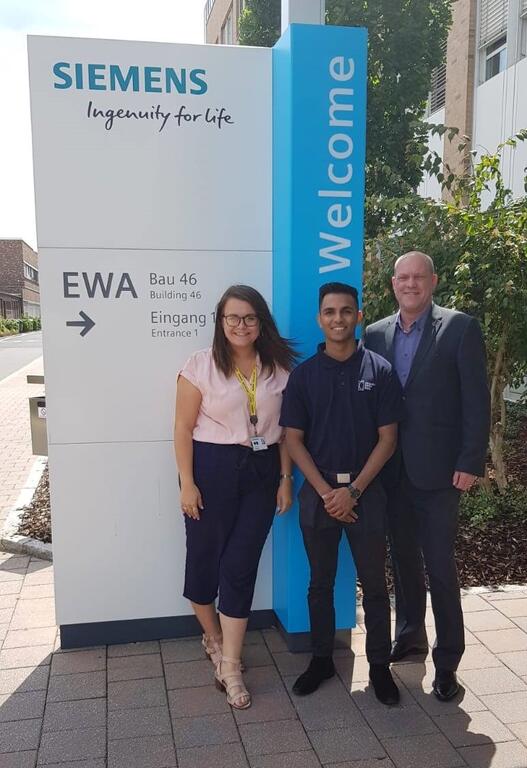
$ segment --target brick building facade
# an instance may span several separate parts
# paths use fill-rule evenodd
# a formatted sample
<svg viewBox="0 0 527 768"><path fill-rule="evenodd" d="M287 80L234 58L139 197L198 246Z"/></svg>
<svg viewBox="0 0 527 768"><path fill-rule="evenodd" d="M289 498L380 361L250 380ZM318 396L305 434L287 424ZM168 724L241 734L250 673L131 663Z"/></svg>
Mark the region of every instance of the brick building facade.
<svg viewBox="0 0 527 768"><path fill-rule="evenodd" d="M245 5L245 0L207 0L204 10L205 32L205 43L222 44L238 44L239 36L239 18Z"/></svg>
<svg viewBox="0 0 527 768"><path fill-rule="evenodd" d="M0 239L0 316L7 317L18 317L25 315L36 317L40 317L40 296L38 266L38 254L22 240L12 239Z"/></svg>

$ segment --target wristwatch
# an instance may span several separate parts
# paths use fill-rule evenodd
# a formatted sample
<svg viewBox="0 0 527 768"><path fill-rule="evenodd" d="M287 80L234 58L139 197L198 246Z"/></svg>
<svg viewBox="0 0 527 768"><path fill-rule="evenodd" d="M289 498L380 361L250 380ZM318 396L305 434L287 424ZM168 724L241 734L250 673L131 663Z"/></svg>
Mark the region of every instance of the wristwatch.
<svg viewBox="0 0 527 768"><path fill-rule="evenodd" d="M289 479L293 480L293 475L291 474L284 473L280 474L280 480L285 479Z"/></svg>
<svg viewBox="0 0 527 768"><path fill-rule="evenodd" d="M349 485L348 486L348 490L352 498L358 500L362 494L362 491L354 486L355 485L351 484Z"/></svg>

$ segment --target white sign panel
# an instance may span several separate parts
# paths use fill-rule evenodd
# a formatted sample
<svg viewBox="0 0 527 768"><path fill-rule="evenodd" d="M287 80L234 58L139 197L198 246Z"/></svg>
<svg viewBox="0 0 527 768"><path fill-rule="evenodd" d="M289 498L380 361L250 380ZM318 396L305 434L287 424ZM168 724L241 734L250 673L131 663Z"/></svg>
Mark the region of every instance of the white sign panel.
<svg viewBox="0 0 527 768"><path fill-rule="evenodd" d="M35 37L29 40L35 181L42 305L58 622L63 625L185 615L191 611L182 596L184 540L172 446L174 396L177 371L192 351L211 344L215 303L230 283L249 282L271 300L271 50ZM271 608L270 546L264 551L254 608Z"/></svg>
<svg viewBox="0 0 527 768"><path fill-rule="evenodd" d="M222 291L231 284L239 282L257 285L267 298L271 299L271 255L265 252L158 251L71 249L40 249L39 256L43 265L41 285L45 303L45 334L53 346L49 354L46 348L46 388L49 413L49 439L51 444L172 440L175 383L178 370L192 351L209 346L212 337L215 305Z"/></svg>
<svg viewBox="0 0 527 768"><path fill-rule="evenodd" d="M143 43L122 41L34 37L29 39L35 183L39 248L58 247L259 251L271 249L271 176L270 143L271 121L271 51L267 49Z"/></svg>

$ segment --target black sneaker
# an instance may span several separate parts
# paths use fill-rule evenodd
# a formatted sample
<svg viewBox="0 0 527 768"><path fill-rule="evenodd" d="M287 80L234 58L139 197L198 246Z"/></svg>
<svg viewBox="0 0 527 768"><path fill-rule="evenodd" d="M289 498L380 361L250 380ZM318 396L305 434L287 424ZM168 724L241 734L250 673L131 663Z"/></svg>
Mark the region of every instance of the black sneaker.
<svg viewBox="0 0 527 768"><path fill-rule="evenodd" d="M335 670L332 657L318 657L314 656L311 661L306 671L300 675L294 684L292 689L295 694L301 696L310 694L317 690L320 685L324 680L329 679L334 676Z"/></svg>
<svg viewBox="0 0 527 768"><path fill-rule="evenodd" d="M382 665L370 664L369 674L369 678L374 690L377 699L386 705L391 706L395 705L399 702L400 694L398 689L394 681L388 665Z"/></svg>

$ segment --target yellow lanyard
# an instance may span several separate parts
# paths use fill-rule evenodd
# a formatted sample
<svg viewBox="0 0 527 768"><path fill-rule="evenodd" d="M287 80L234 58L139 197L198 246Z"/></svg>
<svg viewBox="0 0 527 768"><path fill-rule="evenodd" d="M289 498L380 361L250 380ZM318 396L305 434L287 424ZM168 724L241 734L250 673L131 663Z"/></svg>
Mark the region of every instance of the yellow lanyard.
<svg viewBox="0 0 527 768"><path fill-rule="evenodd" d="M236 367L234 372L248 399L250 422L253 425L256 436L256 425L258 422L256 403L257 373L256 366L252 372L249 382L249 384L240 370Z"/></svg>

